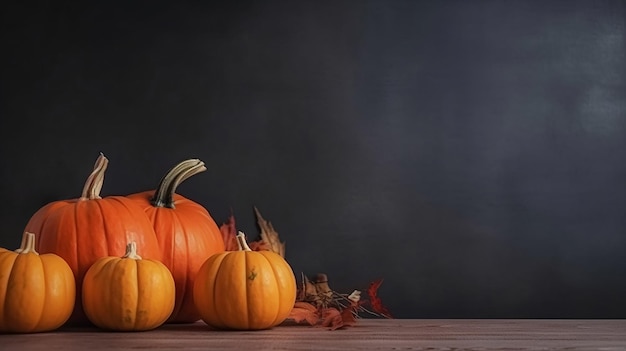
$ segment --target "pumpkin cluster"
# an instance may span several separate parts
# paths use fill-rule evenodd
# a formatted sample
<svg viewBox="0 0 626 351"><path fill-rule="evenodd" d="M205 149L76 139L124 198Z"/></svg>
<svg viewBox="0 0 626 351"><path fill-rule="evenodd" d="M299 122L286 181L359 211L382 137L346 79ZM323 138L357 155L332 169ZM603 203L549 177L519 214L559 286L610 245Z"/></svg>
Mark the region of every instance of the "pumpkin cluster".
<svg viewBox="0 0 626 351"><path fill-rule="evenodd" d="M14 251L0 248L0 333L28 333L54 330L66 324L77 326L93 325L107 330L138 331L154 329L165 323L190 323L202 320L214 328L251 330L271 328L286 319L295 301L296 290L295 275L282 256L269 251L264 252L250 251L242 232L239 237L239 251L226 251L221 231L206 208L200 204L176 193L178 186L188 178L206 170L205 163L197 159L184 160L173 167L163 176L155 189L121 196L100 196L109 159L100 154L84 185L80 197L50 202L37 210L26 223L21 247Z"/></svg>

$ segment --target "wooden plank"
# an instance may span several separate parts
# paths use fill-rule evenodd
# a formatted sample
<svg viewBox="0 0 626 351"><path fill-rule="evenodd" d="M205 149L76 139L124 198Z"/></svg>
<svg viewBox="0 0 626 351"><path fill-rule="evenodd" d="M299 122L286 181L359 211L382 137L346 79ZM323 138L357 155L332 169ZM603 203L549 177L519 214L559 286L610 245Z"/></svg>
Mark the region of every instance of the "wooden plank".
<svg viewBox="0 0 626 351"><path fill-rule="evenodd" d="M473 320L361 319L355 326L340 330L332 331L319 327L285 324L266 331L222 331L211 329L201 322L184 325L166 325L152 331L119 333L87 328L65 328L54 332L22 335L0 335L0 349L12 350L19 349L32 351L45 350L163 350L349 350L531 350L626 350L626 320Z"/></svg>

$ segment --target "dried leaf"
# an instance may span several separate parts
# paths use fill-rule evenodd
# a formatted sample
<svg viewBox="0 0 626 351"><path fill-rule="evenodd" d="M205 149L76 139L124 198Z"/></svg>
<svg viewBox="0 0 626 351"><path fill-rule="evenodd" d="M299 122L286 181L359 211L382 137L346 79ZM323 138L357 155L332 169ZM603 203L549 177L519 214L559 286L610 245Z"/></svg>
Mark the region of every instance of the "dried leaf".
<svg viewBox="0 0 626 351"><path fill-rule="evenodd" d="M221 225L220 228L226 251L237 251L239 247L237 241L236 237L237 233L235 222L235 216L231 213L226 222Z"/></svg>
<svg viewBox="0 0 626 351"><path fill-rule="evenodd" d="M387 308L382 303L381 299L377 296L377 292L383 281L383 279L379 279L370 283L367 292L369 299L370 305L375 312L386 318L393 318L391 314Z"/></svg>
<svg viewBox="0 0 626 351"><path fill-rule="evenodd" d="M358 314L359 302L357 301L353 301L349 306L341 310L341 317L344 324L344 325L349 326L356 324L356 317Z"/></svg>
<svg viewBox="0 0 626 351"><path fill-rule="evenodd" d="M260 213L256 205L254 208L257 219L258 225L261 231L260 236L261 236L261 240L269 245L270 250L284 257L285 257L285 243L280 241L278 233L276 232L271 223L263 218Z"/></svg>
<svg viewBox="0 0 626 351"><path fill-rule="evenodd" d="M298 289L297 297L297 301L308 301L310 302L315 300L317 293L315 286L302 272L301 274L301 280L302 284Z"/></svg>
<svg viewBox="0 0 626 351"><path fill-rule="evenodd" d="M224 243L226 251L235 251L239 250L239 245L236 237L238 232L236 228L236 223L235 218L233 214L231 214L226 221L220 226L220 230ZM248 242L250 248L254 251L270 251L270 245L261 239L257 240Z"/></svg>
<svg viewBox="0 0 626 351"><path fill-rule="evenodd" d="M336 309L341 315L343 327L354 325L363 312L377 317L392 318L388 309L382 304L381 300L377 295L378 289L382 283L382 279L376 280L369 285L367 292L369 300L362 298L360 290L355 290L348 294L341 294L331 289L328 283L327 275L322 273L317 274L315 280L311 280L302 273L302 280L298 290L296 301L305 302L321 311L331 308ZM366 305L372 305L372 310L366 308ZM338 326L336 322L333 326Z"/></svg>
<svg viewBox="0 0 626 351"><path fill-rule="evenodd" d="M270 251L271 248L270 247L265 241L261 240L256 240L258 241L253 241L249 243L249 246L251 250L256 251Z"/></svg>
<svg viewBox="0 0 626 351"><path fill-rule="evenodd" d="M338 309L334 308L323 308L321 312L322 321L321 326L329 328L331 330L335 330L346 326L342 317L341 313Z"/></svg>
<svg viewBox="0 0 626 351"><path fill-rule="evenodd" d="M333 304L333 299L335 294L333 290L329 287L328 282L327 275L322 273L318 273L314 282L303 274L302 277L303 284L298 295L299 296L299 300L309 302L318 307L319 308L326 308Z"/></svg>
<svg viewBox="0 0 626 351"><path fill-rule="evenodd" d="M311 304L306 302L296 302L292 310L287 318L292 320L297 323L303 323L305 322L312 326L317 325L320 319L317 308Z"/></svg>
<svg viewBox="0 0 626 351"><path fill-rule="evenodd" d="M309 303L305 302L298 301L294 303L294 307L305 309L311 312L317 312L318 310L315 306Z"/></svg>
<svg viewBox="0 0 626 351"><path fill-rule="evenodd" d="M316 291L316 298L318 305L318 307L323 308L328 307L332 303L334 294L333 290L329 287L327 275L323 273L318 273L315 280L314 284Z"/></svg>

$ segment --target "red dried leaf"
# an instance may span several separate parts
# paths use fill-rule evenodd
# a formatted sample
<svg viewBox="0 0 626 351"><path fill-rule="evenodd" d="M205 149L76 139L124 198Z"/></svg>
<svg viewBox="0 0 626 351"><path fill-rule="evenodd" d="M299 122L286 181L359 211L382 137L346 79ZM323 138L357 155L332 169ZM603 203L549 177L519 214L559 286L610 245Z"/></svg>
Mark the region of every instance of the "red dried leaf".
<svg viewBox="0 0 626 351"><path fill-rule="evenodd" d="M239 248L236 236L237 232L235 224L235 218L233 214L228 217L227 221L220 226L220 230L225 246L225 251L237 251Z"/></svg>
<svg viewBox="0 0 626 351"><path fill-rule="evenodd" d="M372 307L373 311L381 315L386 318L393 318L391 314L387 308L382 303L381 299L377 295L378 290L384 280L382 278L377 280L370 283L367 292L369 299L370 306Z"/></svg>
<svg viewBox="0 0 626 351"><path fill-rule="evenodd" d="M318 324L320 319L317 308L311 304L306 302L295 302L294 306L287 319L290 319L297 323L303 323L305 322L312 326Z"/></svg>
<svg viewBox="0 0 626 351"><path fill-rule="evenodd" d="M357 323L356 318L357 311L360 305L359 302L355 302L353 301L350 306L347 307L341 310L341 317L343 321L344 325L351 326Z"/></svg>
<svg viewBox="0 0 626 351"><path fill-rule="evenodd" d="M323 308L321 312L322 321L321 326L329 328L331 330L335 330L346 326L342 317L341 313L338 309L334 308Z"/></svg>
<svg viewBox="0 0 626 351"><path fill-rule="evenodd" d="M271 249L270 245L263 240L259 240L255 241L249 242L249 246L251 250L256 251L271 251Z"/></svg>

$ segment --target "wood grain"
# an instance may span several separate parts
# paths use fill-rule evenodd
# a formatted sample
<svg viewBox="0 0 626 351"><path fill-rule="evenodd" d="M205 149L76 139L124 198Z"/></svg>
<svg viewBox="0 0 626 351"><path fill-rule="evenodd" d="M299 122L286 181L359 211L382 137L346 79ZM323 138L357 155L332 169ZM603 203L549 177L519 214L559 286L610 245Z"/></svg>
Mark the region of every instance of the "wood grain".
<svg viewBox="0 0 626 351"><path fill-rule="evenodd" d="M165 325L153 331L117 333L85 328L65 328L54 332L22 335L0 335L0 349L5 350L19 349L32 351L43 350L210 350L450 350L607 350L626 350L626 320L475 320L361 319L355 326L340 330L330 331L323 328L286 323L270 330L260 331L220 331L211 329L201 322L183 325Z"/></svg>

